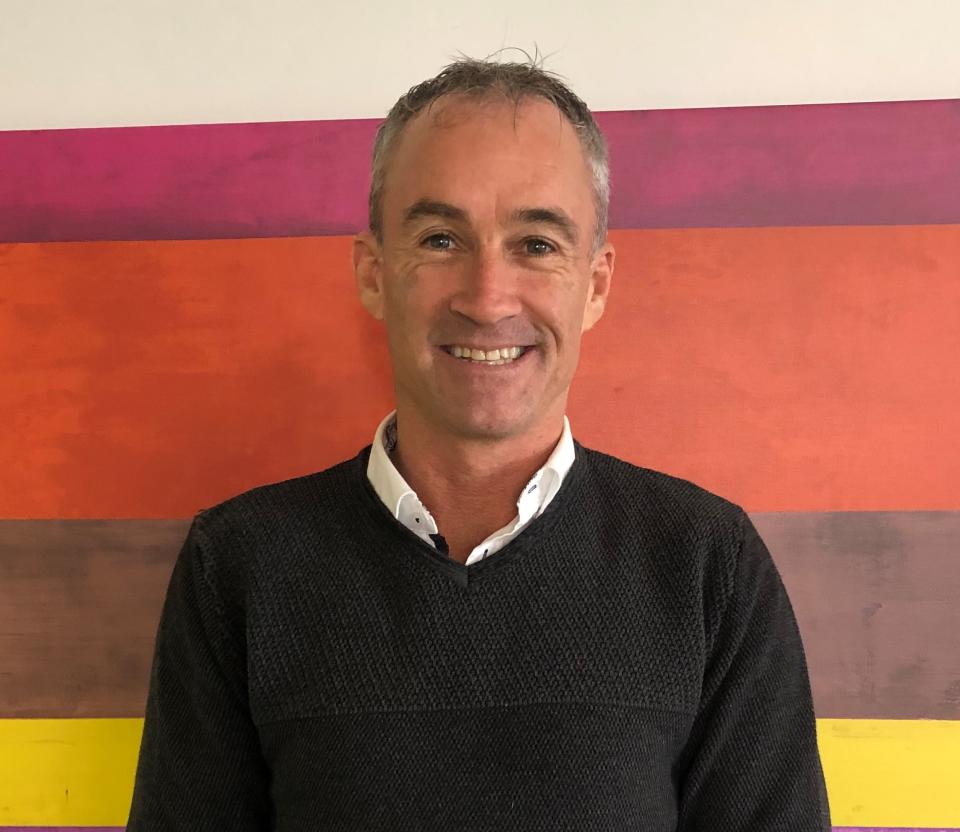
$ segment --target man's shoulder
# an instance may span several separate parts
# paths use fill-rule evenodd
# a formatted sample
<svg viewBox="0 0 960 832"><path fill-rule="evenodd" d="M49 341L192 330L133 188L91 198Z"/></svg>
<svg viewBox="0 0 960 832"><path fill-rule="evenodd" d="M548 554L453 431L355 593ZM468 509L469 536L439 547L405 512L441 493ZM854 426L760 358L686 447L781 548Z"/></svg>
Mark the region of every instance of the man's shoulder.
<svg viewBox="0 0 960 832"><path fill-rule="evenodd" d="M212 529L240 524L249 528L261 528L285 524L290 517L321 516L327 511L340 510L356 491L359 468L368 446L355 455L324 469L272 482L260 484L228 497L198 511L204 525Z"/></svg>
<svg viewBox="0 0 960 832"><path fill-rule="evenodd" d="M592 470L606 485L627 489L631 492L642 491L653 497L673 502L690 503L738 511L739 505L699 483L671 473L637 464L597 449L579 445L587 456Z"/></svg>
<svg viewBox="0 0 960 832"><path fill-rule="evenodd" d="M603 504L624 517L642 518L674 533L682 529L698 536L714 537L718 534L726 537L739 535L745 512L739 504L699 483L675 474L637 464L605 452L581 446L590 467L595 488Z"/></svg>

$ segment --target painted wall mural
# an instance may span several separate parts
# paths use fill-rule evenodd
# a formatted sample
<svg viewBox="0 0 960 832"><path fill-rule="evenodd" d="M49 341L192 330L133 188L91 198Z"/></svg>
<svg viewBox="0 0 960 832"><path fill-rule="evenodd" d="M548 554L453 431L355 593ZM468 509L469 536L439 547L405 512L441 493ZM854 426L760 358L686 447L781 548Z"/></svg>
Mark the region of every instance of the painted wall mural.
<svg viewBox="0 0 960 832"><path fill-rule="evenodd" d="M808 654L831 806L837 828L960 829L960 173L960 100L918 102L610 112L597 114L612 149L611 227L619 258L610 303L601 324L587 334L568 409L574 434L584 444L693 481L745 506L765 539L793 599ZM384 336L355 300L348 235L364 226L369 156L376 120L0 132L0 641L0 829L122 827L129 807L156 627L173 561L195 511L255 485L319 470L358 452L393 402Z"/></svg>

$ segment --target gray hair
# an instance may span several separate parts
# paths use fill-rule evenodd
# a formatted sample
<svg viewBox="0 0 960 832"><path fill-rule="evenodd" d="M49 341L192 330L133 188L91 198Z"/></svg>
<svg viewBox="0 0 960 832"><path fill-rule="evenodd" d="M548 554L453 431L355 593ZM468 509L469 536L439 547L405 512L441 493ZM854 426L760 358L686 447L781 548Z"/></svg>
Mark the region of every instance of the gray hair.
<svg viewBox="0 0 960 832"><path fill-rule="evenodd" d="M609 202L609 166L607 144L586 104L563 83L556 74L543 69L532 59L527 63L499 63L483 60L464 58L447 66L437 75L413 87L395 103L377 131L373 152L371 185L368 203L370 229L381 244L383 239L383 205L386 170L392 149L407 122L442 96L452 94L482 97L499 95L517 104L524 98L539 97L552 103L576 130L591 170L596 208L596 222L593 252L597 251L606 240Z"/></svg>

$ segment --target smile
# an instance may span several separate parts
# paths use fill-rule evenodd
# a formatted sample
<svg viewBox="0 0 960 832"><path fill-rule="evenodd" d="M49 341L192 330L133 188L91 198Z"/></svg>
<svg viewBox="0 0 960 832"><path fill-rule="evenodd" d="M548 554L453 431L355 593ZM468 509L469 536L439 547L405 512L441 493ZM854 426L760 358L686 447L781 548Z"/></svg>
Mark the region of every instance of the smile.
<svg viewBox="0 0 960 832"><path fill-rule="evenodd" d="M499 365L512 364L528 352L531 348L527 346L507 346L489 350L480 350L458 345L449 345L441 348L445 352L462 361L473 364L494 366Z"/></svg>

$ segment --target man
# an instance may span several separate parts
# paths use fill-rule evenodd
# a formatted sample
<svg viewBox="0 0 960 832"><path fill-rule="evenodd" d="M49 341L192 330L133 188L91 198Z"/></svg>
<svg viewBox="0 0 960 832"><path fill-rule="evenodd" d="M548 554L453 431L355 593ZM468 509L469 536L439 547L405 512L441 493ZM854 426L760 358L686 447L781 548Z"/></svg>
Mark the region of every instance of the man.
<svg viewBox="0 0 960 832"><path fill-rule="evenodd" d="M380 129L374 153L369 230L353 243L360 302L386 326L397 404L358 456L324 471L251 490L196 515L175 567L159 628L129 830L146 830L696 830L703 832L829 829L805 658L791 606L769 554L743 509L693 484L589 449L574 440L564 411L582 334L600 319L610 290L615 251L606 238L608 179L605 143L585 105L556 79L533 66L461 61L401 97Z"/></svg>

